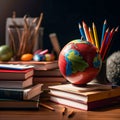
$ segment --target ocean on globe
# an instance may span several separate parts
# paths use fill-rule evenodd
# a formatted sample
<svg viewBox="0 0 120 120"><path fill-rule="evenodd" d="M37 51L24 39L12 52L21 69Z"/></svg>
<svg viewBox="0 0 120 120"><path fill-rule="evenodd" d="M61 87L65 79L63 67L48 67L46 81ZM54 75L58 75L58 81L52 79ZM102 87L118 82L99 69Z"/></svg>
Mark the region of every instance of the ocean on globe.
<svg viewBox="0 0 120 120"><path fill-rule="evenodd" d="M99 72L101 68L102 62L101 57L97 48L89 42L88 42L84 40L79 39L75 39L66 44L61 51L59 55L58 61L58 65L61 73L66 79L67 80L71 83L75 85L81 85L85 84L89 82L95 78Z"/></svg>

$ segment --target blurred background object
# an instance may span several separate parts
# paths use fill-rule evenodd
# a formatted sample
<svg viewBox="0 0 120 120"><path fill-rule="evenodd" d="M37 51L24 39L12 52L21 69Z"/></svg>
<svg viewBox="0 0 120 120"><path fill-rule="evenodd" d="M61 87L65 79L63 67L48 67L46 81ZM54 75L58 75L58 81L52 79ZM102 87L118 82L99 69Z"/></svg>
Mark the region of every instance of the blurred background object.
<svg viewBox="0 0 120 120"><path fill-rule="evenodd" d="M119 51L112 53L108 58L106 62L106 75L108 80L115 85L119 85L120 87L120 51Z"/></svg>
<svg viewBox="0 0 120 120"><path fill-rule="evenodd" d="M4 44L5 40L5 30L6 22L7 18L12 16L12 12L16 10L16 17L22 17L26 14L31 17L38 17L41 12L45 13L44 14L44 19L42 25L42 27L44 27L43 45L44 49L48 48L52 50L53 49L50 41L49 34L55 32L58 36L61 48L67 43L72 40L75 39L80 38L80 35L78 27L78 23L82 21L83 20L85 20L88 25L91 26L91 22L95 22L98 29L98 33L101 35L103 21L106 19L111 28L114 26L117 27L120 23L119 9L120 9L119 5L119 1L98 0L86 0L82 1L78 0L70 0L72 1L64 0L46 0L48 1L42 0L27 0L23 1L19 0L1 0L0 3L0 44ZM119 30L118 33L114 39L114 42L109 53L109 55L115 51L119 50L120 46L119 41L120 37Z"/></svg>

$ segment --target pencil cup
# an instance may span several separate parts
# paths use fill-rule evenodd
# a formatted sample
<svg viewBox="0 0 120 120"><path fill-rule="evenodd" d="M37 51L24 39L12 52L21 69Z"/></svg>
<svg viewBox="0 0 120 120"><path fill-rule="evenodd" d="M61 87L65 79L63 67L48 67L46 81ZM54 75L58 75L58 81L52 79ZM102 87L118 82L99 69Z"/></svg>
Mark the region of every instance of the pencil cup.
<svg viewBox="0 0 120 120"><path fill-rule="evenodd" d="M35 53L33 52L39 49L42 49L43 47L43 40L44 28L41 27L39 30L39 31L36 36L36 37L32 39L35 39L35 42L33 46L31 48L32 41L29 40L29 37L31 34L28 36L27 35L28 39L26 44L25 42L21 47L22 48L24 48L25 45L25 50L21 50L21 53L20 51L18 55L17 53L20 49L20 42L22 42L22 40L21 38L19 42L18 34L15 28L13 27L14 28L9 28L10 31L11 31L13 38L12 38L10 33L8 35L8 42L6 44L10 45L12 48L13 49L14 53L14 60L20 60L21 55L27 53ZM23 31L23 27L21 26L19 29L21 36L22 36ZM13 44L15 47L14 50L13 48ZM13 43L13 39L14 37L14 44Z"/></svg>
<svg viewBox="0 0 120 120"><path fill-rule="evenodd" d="M106 71L106 61L103 61L102 64L101 68L98 74L94 80L91 82L95 83L106 84L110 82L107 80Z"/></svg>

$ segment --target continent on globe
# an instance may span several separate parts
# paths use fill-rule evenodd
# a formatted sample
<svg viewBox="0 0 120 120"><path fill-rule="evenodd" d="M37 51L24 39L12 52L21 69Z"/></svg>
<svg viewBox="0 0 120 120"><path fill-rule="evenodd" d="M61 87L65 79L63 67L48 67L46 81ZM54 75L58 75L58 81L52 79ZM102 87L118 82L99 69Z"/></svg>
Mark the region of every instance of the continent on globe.
<svg viewBox="0 0 120 120"><path fill-rule="evenodd" d="M62 74L67 80L73 84L80 85L85 84L89 82L95 78L99 72L101 68L102 62L101 57L99 53L99 52L95 46L88 42L80 39L75 39L77 40L73 40L66 44L61 51L58 59L58 63L60 71Z"/></svg>

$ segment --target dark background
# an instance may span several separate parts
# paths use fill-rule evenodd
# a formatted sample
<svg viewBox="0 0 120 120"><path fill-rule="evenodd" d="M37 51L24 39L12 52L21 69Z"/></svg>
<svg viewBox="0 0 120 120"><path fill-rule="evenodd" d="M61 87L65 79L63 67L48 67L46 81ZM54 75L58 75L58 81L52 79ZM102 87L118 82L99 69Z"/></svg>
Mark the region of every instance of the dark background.
<svg viewBox="0 0 120 120"><path fill-rule="evenodd" d="M95 22L98 31L98 35L99 39L101 38L102 26L105 19L107 20L108 27L111 29L120 25L120 7L119 0L118 1L114 0L0 0L0 44L4 44L5 42L5 30L6 18L12 16L12 11L16 11L17 18L18 17L22 17L26 14L29 16L34 17L38 17L42 11L44 15L42 23L42 27L44 27L44 35L43 39L44 43L44 49L47 48L51 49L51 44L48 35L53 32L55 32L56 33L60 43L61 47L61 48L68 42L74 39L80 38L81 37L79 32L78 25L79 21L81 23L83 19L87 24L89 26L91 26L92 22ZM115 34L113 44L111 48L110 54L115 51L119 50L120 48L120 30Z"/></svg>

